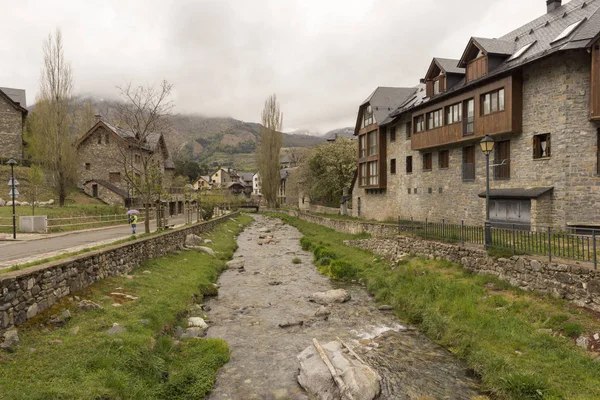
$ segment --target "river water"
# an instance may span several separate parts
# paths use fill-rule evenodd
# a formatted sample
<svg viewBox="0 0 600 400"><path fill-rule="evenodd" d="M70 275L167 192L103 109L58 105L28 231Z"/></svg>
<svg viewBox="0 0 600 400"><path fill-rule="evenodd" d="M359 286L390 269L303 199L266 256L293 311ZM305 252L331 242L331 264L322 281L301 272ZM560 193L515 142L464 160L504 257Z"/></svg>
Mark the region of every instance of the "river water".
<svg viewBox="0 0 600 400"><path fill-rule="evenodd" d="M223 338L231 348L231 359L220 371L214 388L207 398L212 400L223 399L245 400L256 399L280 399L305 400L310 398L297 383L299 364L295 356L312 344L313 337L323 344L339 337L350 345L372 367L379 372L383 380L380 399L485 399L477 389L477 382L468 376L465 366L451 354L411 328L404 326L392 313L379 310L364 288L358 285L343 285L352 297L347 303L329 306L331 313L327 321L313 316L320 306L307 300L311 293L338 288L336 284L320 274L312 263L312 254L301 249L299 243L301 235L298 230L277 220L254 214L255 221L238 238L239 247L233 260L242 259L246 262L242 270L232 268L224 272L219 279L219 296L206 301L211 310L207 313L211 322L207 337ZM261 244L264 240L259 236L273 236L273 242ZM304 324L281 328L280 324L300 322ZM291 261L296 257L302 261L298 265Z"/></svg>

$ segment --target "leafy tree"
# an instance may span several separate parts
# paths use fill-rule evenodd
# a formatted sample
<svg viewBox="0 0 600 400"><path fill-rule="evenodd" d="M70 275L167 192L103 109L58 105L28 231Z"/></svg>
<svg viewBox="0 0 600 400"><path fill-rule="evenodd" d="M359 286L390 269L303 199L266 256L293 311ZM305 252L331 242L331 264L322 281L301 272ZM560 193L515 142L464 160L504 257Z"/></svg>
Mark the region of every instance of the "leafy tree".
<svg viewBox="0 0 600 400"><path fill-rule="evenodd" d="M337 204L342 194L344 188L350 188L353 179L357 168L356 162L357 146L357 142L344 138L338 138L335 142L321 145L314 149L304 166L299 172L306 174L306 176L303 180L306 188L310 194L311 201L320 201L332 204Z"/></svg>
<svg viewBox="0 0 600 400"><path fill-rule="evenodd" d="M58 28L54 34L50 33L43 45L44 63L40 80L40 88L35 109L28 120L27 134L33 160L39 163L46 172L50 183L58 195L59 205L64 206L67 195L76 182L77 170L77 158L70 127L73 121L71 104L73 84L71 65L64 57L62 33Z"/></svg>
<svg viewBox="0 0 600 400"><path fill-rule="evenodd" d="M283 115L280 110L276 95L272 95L266 100L261 120L262 124L260 133L261 141L259 149L257 154L259 170L261 181L261 187L262 193L269 206L276 206L278 188L280 183L280 175L279 171L280 161L280 153L283 141L283 137L281 132L283 124Z"/></svg>

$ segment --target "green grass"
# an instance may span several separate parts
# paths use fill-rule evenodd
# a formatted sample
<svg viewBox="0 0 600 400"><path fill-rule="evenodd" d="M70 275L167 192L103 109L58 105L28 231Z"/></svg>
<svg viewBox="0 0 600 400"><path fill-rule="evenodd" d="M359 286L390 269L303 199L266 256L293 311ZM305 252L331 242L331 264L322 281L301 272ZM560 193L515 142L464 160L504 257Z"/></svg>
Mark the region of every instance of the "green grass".
<svg viewBox="0 0 600 400"><path fill-rule="evenodd" d="M359 237L342 233L285 215L275 215L298 228L304 236L301 240L302 248L312 250L319 266L327 258L329 265L318 267L320 271L336 279L362 280L378 302L392 305L397 315L403 320L418 327L426 335L451 351L466 362L468 366L481 380L481 388L499 399L600 399L600 365L574 344L573 336L586 332L599 332L600 322L596 316L567 302L519 290L494 277L474 274L453 263L415 258L392 265L369 252L344 246L342 241ZM554 329L554 335L543 332L548 328ZM335 253L335 260L329 257Z"/></svg>
<svg viewBox="0 0 600 400"><path fill-rule="evenodd" d="M197 339L185 340L178 344L171 338L175 325L185 326L186 311L191 302L201 302L206 288L210 288L225 267L225 262L236 249L235 234L241 230L238 224L248 224L251 217L241 216L217 227L205 236L214 242L210 245L217 253L217 258L196 251L186 251L146 262L132 273L135 279L129 280L124 277L106 279L77 295L103 304L104 311L81 311L66 299L61 300L61 305L33 320L20 330L20 342L15 353L0 353L0 399L182 399L203 398L213 385L218 369L229 360L229 349L226 343L217 339ZM70 308L73 317L66 326L48 331L31 326L46 321L50 314L59 312L62 308ZM119 286L119 291L138 296L138 300L125 303L120 307L110 306L116 301L109 295ZM126 328L126 332L112 336L105 334L115 321ZM63 344L49 344L58 338ZM141 274L148 269L152 274ZM77 336L72 332L78 327Z"/></svg>

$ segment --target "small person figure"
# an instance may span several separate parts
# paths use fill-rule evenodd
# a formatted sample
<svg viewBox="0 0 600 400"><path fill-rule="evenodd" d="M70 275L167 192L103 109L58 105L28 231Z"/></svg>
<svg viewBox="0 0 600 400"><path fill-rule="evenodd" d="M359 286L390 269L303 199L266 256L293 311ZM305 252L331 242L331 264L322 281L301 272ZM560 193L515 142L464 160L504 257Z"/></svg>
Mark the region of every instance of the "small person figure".
<svg viewBox="0 0 600 400"><path fill-rule="evenodd" d="M135 235L136 233L136 227L138 218L136 214L134 214L130 215L130 218L129 218L132 229L132 234Z"/></svg>

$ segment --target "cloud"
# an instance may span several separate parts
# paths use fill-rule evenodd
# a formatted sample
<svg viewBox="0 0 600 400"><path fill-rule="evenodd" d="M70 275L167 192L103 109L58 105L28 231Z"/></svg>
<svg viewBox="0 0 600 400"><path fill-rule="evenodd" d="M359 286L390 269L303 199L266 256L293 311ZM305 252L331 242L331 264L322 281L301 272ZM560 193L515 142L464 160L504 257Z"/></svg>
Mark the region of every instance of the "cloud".
<svg viewBox="0 0 600 400"><path fill-rule="evenodd" d="M26 88L30 104L36 95L42 61L41 43L51 30L61 26L65 41L65 53L73 65L77 92L111 98L116 95L115 86L125 82L150 83L166 79L175 85L174 98L177 111L214 116L229 116L248 121L258 121L265 99L274 92L280 101L286 127L305 128L322 132L343 126L353 126L358 105L378 86L414 86L424 74L433 56L459 58L470 36L497 37L545 13L545 0L417 0L170 0L107 0L100 2L27 0L20 2L0 0L0 7L6 14L0 27L2 63L0 70L0 86Z"/></svg>

